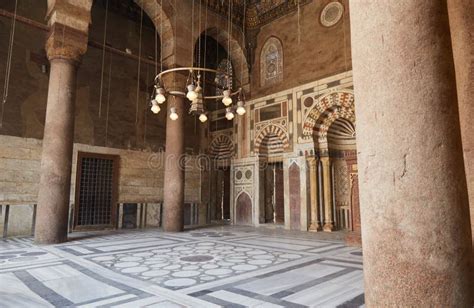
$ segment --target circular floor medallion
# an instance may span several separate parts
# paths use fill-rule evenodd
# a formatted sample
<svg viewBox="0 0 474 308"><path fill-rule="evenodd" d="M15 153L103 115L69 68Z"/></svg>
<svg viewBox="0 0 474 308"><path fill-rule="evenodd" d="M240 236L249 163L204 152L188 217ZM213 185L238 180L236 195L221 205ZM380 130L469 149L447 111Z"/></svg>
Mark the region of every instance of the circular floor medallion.
<svg viewBox="0 0 474 308"><path fill-rule="evenodd" d="M192 256L188 256L180 258L181 261L190 262L206 262L214 259L214 257L207 255L194 255Z"/></svg>
<svg viewBox="0 0 474 308"><path fill-rule="evenodd" d="M171 287L183 287L192 285L196 283L196 280L188 278L181 278L177 279L172 279L165 282L165 285Z"/></svg>
<svg viewBox="0 0 474 308"><path fill-rule="evenodd" d="M182 271L174 272L172 275L172 276L181 278L192 277L198 276L201 273L198 271L189 270L187 271Z"/></svg>
<svg viewBox="0 0 474 308"><path fill-rule="evenodd" d="M171 272L167 270L150 270L152 271L148 271L141 274L142 275L145 277L156 277L168 275Z"/></svg>
<svg viewBox="0 0 474 308"><path fill-rule="evenodd" d="M210 275L216 276L225 275L232 273L232 270L228 269L213 269L205 272L205 274Z"/></svg>

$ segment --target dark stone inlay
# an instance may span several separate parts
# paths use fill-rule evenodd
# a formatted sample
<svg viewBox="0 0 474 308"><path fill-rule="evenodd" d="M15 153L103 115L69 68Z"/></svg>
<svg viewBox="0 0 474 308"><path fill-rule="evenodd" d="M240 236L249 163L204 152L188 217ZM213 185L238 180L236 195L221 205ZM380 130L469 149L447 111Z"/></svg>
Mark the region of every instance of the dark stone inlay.
<svg viewBox="0 0 474 308"><path fill-rule="evenodd" d="M46 252L30 252L22 254L22 256L35 256L44 255L48 253Z"/></svg>
<svg viewBox="0 0 474 308"><path fill-rule="evenodd" d="M10 262L20 262L33 261L39 259L36 257L16 257L18 258L11 259Z"/></svg>
<svg viewBox="0 0 474 308"><path fill-rule="evenodd" d="M58 307L73 306L74 303L63 297L51 289L46 286L25 270L24 270L14 272L14 275L26 285L30 290L38 295L43 299L47 301L54 306Z"/></svg>
<svg viewBox="0 0 474 308"><path fill-rule="evenodd" d="M6 252L1 252L0 255L2 255L9 254L7 255L20 254L28 252L26 251L8 251Z"/></svg>
<svg viewBox="0 0 474 308"><path fill-rule="evenodd" d="M214 257L207 255L195 255L193 256L189 256L180 258L181 261L190 262L206 262L214 259Z"/></svg>
<svg viewBox="0 0 474 308"><path fill-rule="evenodd" d="M341 84L341 81L339 80L338 80L331 82L327 83L327 88L331 88L337 86Z"/></svg>
<svg viewBox="0 0 474 308"><path fill-rule="evenodd" d="M291 294L294 294L310 288L319 284L326 282L354 271L355 270L351 268L347 268L337 272L321 277L293 287L287 290L282 291L271 295L272 297L279 298L283 298Z"/></svg>
<svg viewBox="0 0 474 308"><path fill-rule="evenodd" d="M314 88L309 88L302 91L303 96L304 95L306 95L314 92Z"/></svg>
<svg viewBox="0 0 474 308"><path fill-rule="evenodd" d="M217 298L213 297L209 295L204 295L198 298L212 303L218 305L222 307L231 308L246 308L246 306L241 305L230 302Z"/></svg>

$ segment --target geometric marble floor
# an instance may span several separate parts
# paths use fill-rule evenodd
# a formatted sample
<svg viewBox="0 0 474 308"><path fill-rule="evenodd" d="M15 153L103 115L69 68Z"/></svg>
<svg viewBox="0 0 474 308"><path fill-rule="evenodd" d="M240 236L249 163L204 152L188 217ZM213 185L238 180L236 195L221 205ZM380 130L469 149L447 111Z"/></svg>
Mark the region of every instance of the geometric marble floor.
<svg viewBox="0 0 474 308"><path fill-rule="evenodd" d="M360 248L346 247L342 241L323 233L292 232L278 229L272 230L261 228L222 226L193 230L180 233L166 233L156 230L84 233L74 234L69 242L57 245L39 246L33 244L32 238L19 238L0 241L0 307L221 307L358 307L364 305L362 269L362 254Z"/></svg>

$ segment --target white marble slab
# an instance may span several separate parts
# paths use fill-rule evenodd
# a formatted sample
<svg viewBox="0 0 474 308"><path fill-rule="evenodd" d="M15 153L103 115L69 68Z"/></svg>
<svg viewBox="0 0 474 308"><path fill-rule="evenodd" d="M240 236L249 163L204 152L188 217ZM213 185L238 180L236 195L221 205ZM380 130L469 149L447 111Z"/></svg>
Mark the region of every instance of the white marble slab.
<svg viewBox="0 0 474 308"><path fill-rule="evenodd" d="M268 295L280 292L327 275L340 271L340 268L319 264L315 264L307 266L279 274L238 286L238 288L249 291L265 295Z"/></svg>
<svg viewBox="0 0 474 308"><path fill-rule="evenodd" d="M334 284L329 281L314 286L286 297L284 299L292 302L313 307L334 307L339 305L353 298L362 293L361 290L356 289L349 287L341 287L340 285ZM330 305L327 303L331 303Z"/></svg>
<svg viewBox="0 0 474 308"><path fill-rule="evenodd" d="M219 291L208 294L210 296L229 302L236 304L243 305L249 307L266 307L270 308L279 307L283 307L278 305L255 299L242 295L222 290L223 291Z"/></svg>
<svg viewBox="0 0 474 308"><path fill-rule="evenodd" d="M0 274L0 307L52 307L52 305L32 291L20 280L12 273L6 274Z"/></svg>

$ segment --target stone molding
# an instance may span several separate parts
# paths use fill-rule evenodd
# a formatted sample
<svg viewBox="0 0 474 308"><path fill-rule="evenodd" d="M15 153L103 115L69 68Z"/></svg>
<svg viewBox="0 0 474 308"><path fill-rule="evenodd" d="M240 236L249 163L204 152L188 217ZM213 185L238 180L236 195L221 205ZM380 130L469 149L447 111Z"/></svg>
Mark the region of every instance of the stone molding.
<svg viewBox="0 0 474 308"><path fill-rule="evenodd" d="M84 55L87 50L88 37L87 33L62 24L55 23L51 26L45 47L48 59L50 60L61 59L72 61L77 65L81 62L82 55Z"/></svg>

